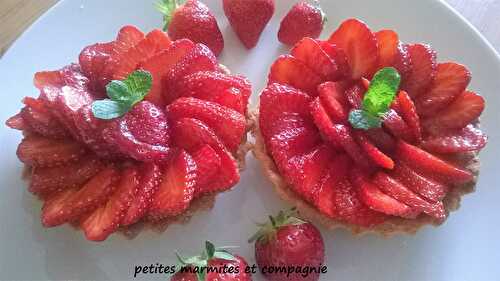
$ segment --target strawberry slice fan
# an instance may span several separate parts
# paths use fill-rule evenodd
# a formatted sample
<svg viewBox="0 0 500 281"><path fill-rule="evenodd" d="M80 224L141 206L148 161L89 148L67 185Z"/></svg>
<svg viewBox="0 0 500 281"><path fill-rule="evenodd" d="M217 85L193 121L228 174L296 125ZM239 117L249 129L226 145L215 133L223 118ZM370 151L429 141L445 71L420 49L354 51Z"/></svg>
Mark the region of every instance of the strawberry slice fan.
<svg viewBox="0 0 500 281"><path fill-rule="evenodd" d="M466 89L472 76L466 67L454 62L437 62L437 53L429 45L401 43L395 31L385 30L373 33L365 23L355 19L348 19L325 41L304 38L294 46L289 54L280 56L271 67L268 86L261 93L259 111L254 113L254 135L257 142L253 151L281 197L296 206L304 217L332 228L344 227L356 233L373 232L388 235L399 232L413 233L426 224L438 225L444 222L450 212L458 208L462 196L473 191L478 176L479 162L478 153L486 145L487 137L479 128L479 118L485 106L483 97Z"/></svg>
<svg viewBox="0 0 500 281"><path fill-rule="evenodd" d="M88 240L101 241L120 229L133 236L145 225L161 231L171 222L187 220L196 210L211 208L216 195L233 187L240 180L239 167L243 167L246 150L246 115L251 86L247 78L229 74L205 45L194 43L186 39L171 41L164 31L154 30L146 34L132 26L125 26L119 32L116 40L108 43L98 43L84 48L79 57L79 62L66 66L59 70L35 73L34 84L40 92L38 98L25 97L22 111L7 121L8 126L22 131L24 136L17 150L17 155L30 171L29 190L43 202L41 220L44 227L53 227L68 223L82 230Z"/></svg>

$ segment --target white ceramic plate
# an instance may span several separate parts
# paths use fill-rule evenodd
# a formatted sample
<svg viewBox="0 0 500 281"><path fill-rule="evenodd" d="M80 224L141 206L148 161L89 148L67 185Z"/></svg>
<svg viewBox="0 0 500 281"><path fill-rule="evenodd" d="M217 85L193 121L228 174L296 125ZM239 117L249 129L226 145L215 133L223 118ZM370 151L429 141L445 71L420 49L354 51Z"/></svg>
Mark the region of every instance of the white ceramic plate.
<svg viewBox="0 0 500 281"><path fill-rule="evenodd" d="M497 160L500 144L498 124L500 78L500 59L490 45L463 19L442 2L432 0L324 1L323 5L329 20L322 37L327 37L343 19L354 17L364 20L375 30L383 28L394 28L406 42L428 42L438 51L440 60L451 59L466 64L474 75L471 88L487 98L487 109L482 118L484 128L490 134L490 143L482 154L482 171L477 193L466 197L459 212L453 214L443 226L436 228L427 227L415 236L401 236L388 240L373 236L357 238L344 231L322 231L326 243L328 274L323 276L322 280L491 280L500 275L500 219L498 177L499 165ZM26 191L25 183L20 180L22 166L14 154L21 135L2 126L0 130L3 150L0 156L0 195L0 279L26 279L35 280L75 279L120 280L133 279L134 266L154 263L175 264L174 250L181 249L185 253L196 254L205 238L218 244L239 245L238 254L245 256L250 263L254 263L253 247L245 242L254 230L253 221L264 219L266 215L285 207L270 190L270 185L260 172L260 168L252 156L248 155L248 166L238 186L232 191L219 197L214 211L197 214L188 225L171 227L162 235L146 232L129 242L118 234L99 244L86 241L81 233L66 227L43 229L39 221L40 203ZM151 1L117 0L110 1L88 0L62 1L35 23L11 48L0 61L0 89L3 108L0 112L2 122L19 110L21 98L26 95L36 96L37 92L32 85L32 77L35 71L55 69L76 60L80 50L90 43L111 40L122 25L133 24L144 30L160 27L160 16L153 8ZM235 72L247 75L254 84L253 104L265 82L268 68L274 58L287 51L276 39L279 21L295 1L277 0L277 11L255 50L247 51L236 38L221 10L221 0L205 0L219 20L226 42L221 60ZM166 280L167 276L157 275L140 275L137 279Z"/></svg>

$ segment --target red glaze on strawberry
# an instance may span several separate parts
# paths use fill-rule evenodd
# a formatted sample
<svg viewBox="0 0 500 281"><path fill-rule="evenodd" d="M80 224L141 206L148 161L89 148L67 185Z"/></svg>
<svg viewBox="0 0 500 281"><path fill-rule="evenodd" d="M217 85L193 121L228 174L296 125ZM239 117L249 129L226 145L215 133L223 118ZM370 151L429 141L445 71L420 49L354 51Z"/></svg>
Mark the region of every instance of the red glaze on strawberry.
<svg viewBox="0 0 500 281"><path fill-rule="evenodd" d="M486 104L482 97L466 89L471 77L465 66L453 62L437 63L437 54L430 46L423 44L404 44L393 30L383 30L374 34L362 21L351 19L342 23L327 42L304 38L293 47L289 55L281 55L271 66L268 86L261 92L259 123L260 131L268 152L288 186L302 200L314 205L317 211L332 219L370 229L397 216L407 219L418 219L428 215L438 224L447 217L446 200L450 188L473 182L474 176L469 166L470 152L477 152L486 146L487 138L476 124ZM365 118L379 118L363 124L355 122L374 100L364 94L376 84L369 80L383 68L394 68L399 74L402 82L396 90L397 96L388 104L389 110ZM347 170L355 170L349 177Z"/></svg>

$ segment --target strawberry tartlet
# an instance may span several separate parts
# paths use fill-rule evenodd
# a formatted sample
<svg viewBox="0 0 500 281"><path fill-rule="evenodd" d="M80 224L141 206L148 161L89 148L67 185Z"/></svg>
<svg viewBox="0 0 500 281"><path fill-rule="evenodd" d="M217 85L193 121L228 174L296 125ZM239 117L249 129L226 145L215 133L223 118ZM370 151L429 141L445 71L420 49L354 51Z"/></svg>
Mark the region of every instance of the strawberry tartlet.
<svg viewBox="0 0 500 281"><path fill-rule="evenodd" d="M219 65L213 53L204 45L194 43L186 39L171 41L164 31L154 30L146 34L132 26L125 26L119 32L116 40L108 43L98 43L84 48L79 57L79 62L68 65L59 70L35 73L34 83L40 92L38 98L26 97L21 112L9 119L7 125L23 132L24 137L17 149L17 155L29 170L29 191L38 196L43 203L41 218L44 227L53 227L68 223L82 230L88 240L101 241L120 229L133 236L145 225L163 230L170 222L187 220L196 210L212 207L216 194L231 189L239 180L239 170L244 164L247 128L246 115L248 99L251 93L251 86L247 78L229 74L225 67Z"/></svg>
<svg viewBox="0 0 500 281"><path fill-rule="evenodd" d="M473 191L478 177L479 162L478 153L486 145L487 137L479 128L479 118L486 103L481 96L467 89L472 76L465 66L454 62L437 62L437 53L427 44L403 44L393 30L372 32L367 25L357 19L348 19L325 41L304 38L294 46L289 54L280 56L271 67L268 86L261 93L259 110L254 113L254 134L256 142L253 152L260 161L265 172L282 198L297 206L302 216L332 228L343 227L357 233L376 232L386 236L395 233L414 233L424 225L441 225L450 213L458 208L462 196Z"/></svg>

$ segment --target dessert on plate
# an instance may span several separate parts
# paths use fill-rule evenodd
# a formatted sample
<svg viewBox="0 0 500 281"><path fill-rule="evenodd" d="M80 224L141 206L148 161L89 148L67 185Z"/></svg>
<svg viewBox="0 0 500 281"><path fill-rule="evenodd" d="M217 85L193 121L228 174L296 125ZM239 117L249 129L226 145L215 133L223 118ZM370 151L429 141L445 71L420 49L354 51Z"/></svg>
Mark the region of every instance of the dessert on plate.
<svg viewBox="0 0 500 281"><path fill-rule="evenodd" d="M24 137L17 149L18 158L28 167L29 190L43 202L41 221L46 228L69 223L84 231L86 239L100 241L119 229L132 234L147 225L162 229L171 222L188 219L196 210L211 207L216 195L233 187L239 180L239 168L243 168L246 149L246 115L248 99L251 93L251 85L246 78L230 74L224 66L218 64L212 52L204 44L196 44L186 39L171 41L164 31L154 30L146 34L132 26L124 26L114 41L90 45L81 51L77 62L54 71L43 71L35 74L34 83L40 93L37 98L27 97L23 99L24 107L6 122L8 126L22 131Z"/></svg>
<svg viewBox="0 0 500 281"><path fill-rule="evenodd" d="M254 133L256 143L253 151L280 196L297 207L302 216L332 228L343 227L357 233L375 232L385 235L401 232L413 233L425 225L439 225L445 221L450 212L459 208L461 196L474 190L479 170L479 151L486 145L487 137L479 128L479 118L486 103L481 96L467 89L472 76L466 67L456 62L437 62L437 52L425 44L407 44L400 41L397 33L391 30L372 32L366 24L356 19L350 19L343 22L337 30L325 41L304 38L293 47L289 54L278 57L271 67L268 86L261 92L259 110L254 113Z"/></svg>

